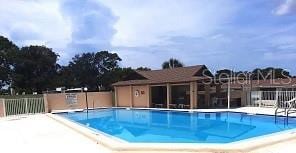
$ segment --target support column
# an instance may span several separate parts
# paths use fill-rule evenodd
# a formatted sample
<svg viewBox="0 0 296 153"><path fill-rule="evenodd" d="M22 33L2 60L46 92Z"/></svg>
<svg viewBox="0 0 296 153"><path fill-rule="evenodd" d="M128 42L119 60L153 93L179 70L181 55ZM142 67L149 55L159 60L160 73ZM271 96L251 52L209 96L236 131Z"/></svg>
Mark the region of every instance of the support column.
<svg viewBox="0 0 296 153"><path fill-rule="evenodd" d="M227 101L228 105L227 103L227 108L230 109L230 104L231 100L230 93L231 92L230 87L230 78L228 81L227 95Z"/></svg>
<svg viewBox="0 0 296 153"><path fill-rule="evenodd" d="M196 90L195 94L196 98L195 104L195 108L198 108L198 86L196 81L195 85L196 89L195 92Z"/></svg>
<svg viewBox="0 0 296 153"><path fill-rule="evenodd" d="M130 107L133 107L133 96L134 98L133 93L133 87L134 86L130 85Z"/></svg>
<svg viewBox="0 0 296 153"><path fill-rule="evenodd" d="M221 92L221 84L216 84L216 95L219 96L220 96Z"/></svg>
<svg viewBox="0 0 296 153"><path fill-rule="evenodd" d="M195 82L190 82L190 109L192 109L196 108L197 94L197 83Z"/></svg>
<svg viewBox="0 0 296 153"><path fill-rule="evenodd" d="M151 102L151 97L150 99L151 95L151 90L150 85L147 85L147 94L146 92L147 96L147 108L150 108Z"/></svg>
<svg viewBox="0 0 296 153"><path fill-rule="evenodd" d="M205 100L207 107L210 107L210 85L209 84L205 84Z"/></svg>
<svg viewBox="0 0 296 153"><path fill-rule="evenodd" d="M115 107L118 107L118 94L117 96L118 93L116 85L114 88L114 103Z"/></svg>
<svg viewBox="0 0 296 153"><path fill-rule="evenodd" d="M169 108L169 105L171 101L171 86L168 82L166 85L167 91L167 108Z"/></svg>
<svg viewBox="0 0 296 153"><path fill-rule="evenodd" d="M216 102L217 106L216 107L218 106L219 108L222 104L222 102L220 98L221 98L221 84L219 83L220 84L215 84L216 88Z"/></svg>
<svg viewBox="0 0 296 153"><path fill-rule="evenodd" d="M247 102L247 92L246 91L242 89L241 92L241 106L245 106L244 107L248 105Z"/></svg>
<svg viewBox="0 0 296 153"><path fill-rule="evenodd" d="M5 103L5 99L0 99L0 117L2 117L6 116Z"/></svg>
<svg viewBox="0 0 296 153"><path fill-rule="evenodd" d="M279 92L277 88L276 89L276 94L275 101L276 99L275 107L278 107L279 104L278 101Z"/></svg>
<svg viewBox="0 0 296 153"><path fill-rule="evenodd" d="M47 98L47 94L43 94L44 101L44 105L45 113L49 113L49 108Z"/></svg>

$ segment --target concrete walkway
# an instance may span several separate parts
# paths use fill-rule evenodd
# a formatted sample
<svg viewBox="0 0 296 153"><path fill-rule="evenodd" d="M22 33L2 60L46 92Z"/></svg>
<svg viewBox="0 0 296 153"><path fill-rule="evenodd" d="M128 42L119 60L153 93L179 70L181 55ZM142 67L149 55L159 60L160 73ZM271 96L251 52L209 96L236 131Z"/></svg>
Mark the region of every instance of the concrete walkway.
<svg viewBox="0 0 296 153"><path fill-rule="evenodd" d="M59 123L53 120L45 115L34 115L25 117L4 118L0 118L0 152L7 153L21 153L19 152L28 153L62 153L60 152L69 153L84 153L106 153L110 152L105 148L97 144L93 141L81 135Z"/></svg>
<svg viewBox="0 0 296 153"><path fill-rule="evenodd" d="M252 153L295 153L296 151L296 140L292 140L284 143L281 143L277 144L262 148L254 150L255 151L249 152Z"/></svg>

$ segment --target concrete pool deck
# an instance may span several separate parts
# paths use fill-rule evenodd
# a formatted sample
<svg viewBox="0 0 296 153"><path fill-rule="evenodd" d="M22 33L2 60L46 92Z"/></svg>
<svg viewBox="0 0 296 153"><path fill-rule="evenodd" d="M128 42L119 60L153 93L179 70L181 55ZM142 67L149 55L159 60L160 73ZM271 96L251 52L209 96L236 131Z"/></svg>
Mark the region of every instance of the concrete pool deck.
<svg viewBox="0 0 296 153"><path fill-rule="evenodd" d="M82 133L75 131L75 129L66 126L56 121L49 117L52 114L40 114L38 115L32 115L21 117L14 117L0 118L0 150L6 152L75 152L86 152L90 153L95 152L121 152L119 151L112 151L108 149L105 145L99 144L95 141ZM296 139L293 138L283 142L279 142L266 146L267 145L248 151L251 153L284 153L295 152L296 148ZM250 108L242 107L244 108L231 109L231 111L234 111L250 113L257 113L264 114L262 113L273 115L275 109L271 108ZM225 111L225 109L213 110L206 109L204 110L197 110L200 111ZM217 150L200 150L200 152L217 152ZM144 151L144 150L140 152L159 152L158 150L154 150ZM182 152L197 152L189 149ZM127 150L123 152L138 152L140 151L127 151ZM99 141L103 141L102 136ZM174 152L172 148L170 152ZM180 152L176 150L175 152Z"/></svg>
<svg viewBox="0 0 296 153"><path fill-rule="evenodd" d="M75 152L98 153L107 153L112 152L104 147L91 140L84 136L79 134L65 126L53 120L44 114L40 114L36 115L22 116L14 117L0 118L0 152L6 153L17 153L21 152L28 153L55 153L53 152L59 153L63 152L65 153L70 152L77 153Z"/></svg>

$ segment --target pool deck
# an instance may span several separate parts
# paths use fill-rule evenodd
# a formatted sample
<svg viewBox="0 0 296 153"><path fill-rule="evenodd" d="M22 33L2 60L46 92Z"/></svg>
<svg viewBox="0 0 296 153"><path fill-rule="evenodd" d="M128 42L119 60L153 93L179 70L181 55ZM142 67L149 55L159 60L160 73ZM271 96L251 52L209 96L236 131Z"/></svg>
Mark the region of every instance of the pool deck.
<svg viewBox="0 0 296 153"><path fill-rule="evenodd" d="M70 152L77 153L75 152L96 153L107 153L111 152L111 151L102 146L82 135L55 121L50 118L45 114L40 114L36 115L22 116L14 117L0 118L0 152L21 153L19 152L30 153L41 153L39 152L48 153L66 153Z"/></svg>
<svg viewBox="0 0 296 153"><path fill-rule="evenodd" d="M185 147L183 146L177 145L169 151L164 150L160 151L156 148L153 150L136 150L138 151L120 150L112 151L114 146L110 147L103 143L98 142L101 141L114 141L99 136L80 127L74 123L62 123L51 117L57 115L47 114L39 114L37 115L22 116L14 117L0 118L0 150L6 152L32 152L30 153L39 152L86 152L90 153L97 152L103 153L112 152L180 152L177 147ZM245 152L256 153L284 153L295 152L296 148L296 138L292 137L286 140L268 145L264 145ZM274 108L264 108L242 107L243 108L232 109L229 111L238 112L244 112L252 114L265 114L274 115ZM217 152L217 150L206 149L202 149L199 151L189 149L193 146L188 145L188 149L181 152ZM227 109L216 109L212 110L206 109L193 110L196 111L203 111L207 112L222 111L227 111ZM218 152L236 152L237 151L222 151L222 150ZM295 117L295 114L290 115ZM98 140L94 137L99 137ZM256 141L249 141L252 142L256 143ZM201 146L202 148L206 146ZM83 130L86 130L84 133Z"/></svg>

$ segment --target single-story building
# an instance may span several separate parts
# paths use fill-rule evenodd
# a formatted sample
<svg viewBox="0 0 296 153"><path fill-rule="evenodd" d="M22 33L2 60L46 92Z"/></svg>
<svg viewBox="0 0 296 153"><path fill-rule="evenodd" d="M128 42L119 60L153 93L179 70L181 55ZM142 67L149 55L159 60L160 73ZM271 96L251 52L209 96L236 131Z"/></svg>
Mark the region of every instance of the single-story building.
<svg viewBox="0 0 296 153"><path fill-rule="evenodd" d="M147 107L151 108L155 107L160 108L219 108L228 107L228 101L231 108L232 107L237 107L250 105L254 105L254 101L259 100L271 100L276 101L276 98L282 98L282 101L296 97L296 78L262 80L241 80L237 78L231 81L228 86L228 79L215 78L205 65L197 65L195 66L183 67L170 69L143 71L136 71L128 76L122 81L113 84L115 91L115 106L120 107ZM282 91L290 91L288 96ZM228 92L230 96L228 97Z"/></svg>
<svg viewBox="0 0 296 153"><path fill-rule="evenodd" d="M223 107L227 106L227 95L226 91L221 92L221 85L219 84L209 83L209 80L214 77L211 72L207 68L205 65L198 65L196 66L184 67L169 69L158 70L144 71L136 71L132 74L125 78L125 80L113 84L115 91L115 106L120 107L147 107L170 108L206 108L215 107L216 103L213 103L214 99L218 99L220 101L219 106Z"/></svg>

